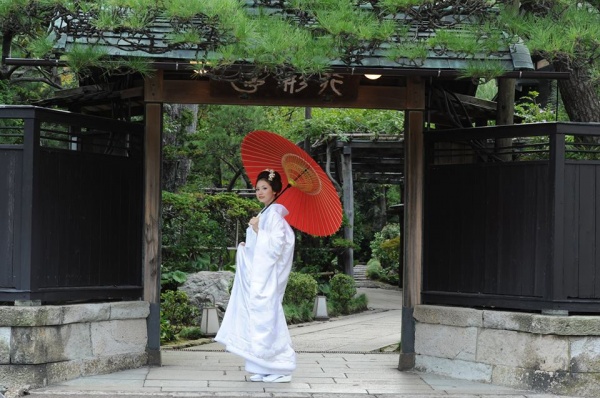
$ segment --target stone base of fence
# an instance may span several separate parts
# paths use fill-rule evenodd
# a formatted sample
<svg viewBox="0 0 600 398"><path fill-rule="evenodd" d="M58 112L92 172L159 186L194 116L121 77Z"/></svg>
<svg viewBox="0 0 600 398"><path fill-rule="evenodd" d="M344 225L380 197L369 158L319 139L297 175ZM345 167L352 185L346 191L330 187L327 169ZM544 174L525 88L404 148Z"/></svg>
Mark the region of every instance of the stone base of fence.
<svg viewBox="0 0 600 398"><path fill-rule="evenodd" d="M445 375L450 377L563 395L599 397L600 391L600 316L559 316L441 306L421 305L415 307L416 333L415 347L416 357L416 370Z"/></svg>
<svg viewBox="0 0 600 398"><path fill-rule="evenodd" d="M38 388L50 384L83 376L107 373L146 365L147 361L146 347L147 343L147 332L146 319L149 313L148 302L136 301L132 302L98 303L90 304L32 306L0 306L0 380L5 388Z"/></svg>

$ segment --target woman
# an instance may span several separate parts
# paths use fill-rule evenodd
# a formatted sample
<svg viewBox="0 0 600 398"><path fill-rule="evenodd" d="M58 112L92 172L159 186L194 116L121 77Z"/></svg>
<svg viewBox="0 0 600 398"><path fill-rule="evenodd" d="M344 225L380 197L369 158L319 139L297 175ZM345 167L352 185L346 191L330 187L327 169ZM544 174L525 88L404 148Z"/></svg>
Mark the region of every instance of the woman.
<svg viewBox="0 0 600 398"><path fill-rule="evenodd" d="M291 270L295 240L294 233L284 217L289 213L282 204L272 203L282 188L281 176L276 171L268 169L258 174L255 187L256 197L266 208L259 215L250 220L245 243L240 243L237 250L235 278L228 306L221 326L215 340L225 345L226 350L245 358L245 370L255 374L250 377L251 381L273 382L280 383L291 381L291 373L296 369L296 355L291 345L291 340L283 311L282 302L289 275Z"/></svg>

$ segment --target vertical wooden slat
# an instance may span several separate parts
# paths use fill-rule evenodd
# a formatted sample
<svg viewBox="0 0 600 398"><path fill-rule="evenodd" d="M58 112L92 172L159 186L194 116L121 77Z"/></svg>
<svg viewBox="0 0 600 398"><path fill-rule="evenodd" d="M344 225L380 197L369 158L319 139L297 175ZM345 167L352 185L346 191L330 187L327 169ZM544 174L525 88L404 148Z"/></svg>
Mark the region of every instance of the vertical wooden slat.
<svg viewBox="0 0 600 398"><path fill-rule="evenodd" d="M35 290L38 286L38 279L42 273L38 271L39 264L36 261L39 255L39 245L38 234L41 238L41 231L36 231L36 226L41 222L38 213L39 202L35 201L40 199L36 189L36 185L38 170L37 166L39 146L39 132L40 124L38 119L28 118L24 120L24 129L22 191L22 216L20 224L20 234L19 238L20 244L20 269L19 276L21 281L17 284L25 291Z"/></svg>
<svg viewBox="0 0 600 398"><path fill-rule="evenodd" d="M595 223L597 208L596 210L595 185L595 166L591 165L581 164L576 166L579 172L579 183L577 189L579 192L579 201L577 202L579 211L578 223L578 238L572 242L576 249L578 260L577 268L578 274L577 285L579 289L576 297L581 298L594 298L595 256L595 252L598 241L596 239L596 227ZM566 273L570 273L575 270L567 270Z"/></svg>
<svg viewBox="0 0 600 398"><path fill-rule="evenodd" d="M545 276L546 270L549 265L549 241L551 220L550 201L550 196L549 168L546 163L538 168L538 174L535 179L537 196L536 200L535 241L535 280L534 295L540 297L544 296L545 286Z"/></svg>
<svg viewBox="0 0 600 398"><path fill-rule="evenodd" d="M4 242L0 247L0 287L7 288L11 288L15 286L15 270L20 268L16 261L15 245L18 240L16 227L21 218L19 208L21 201L21 191L22 157L23 151L20 149L0 149L0 170L5 171L0 177L0 242Z"/></svg>
<svg viewBox="0 0 600 398"><path fill-rule="evenodd" d="M595 217L595 242L600 242L600 165L596 165L595 170L594 184L595 186L595 210L596 208ZM594 262L595 266L594 271L594 297L600 298L600 249L599 245L595 245L595 253Z"/></svg>
<svg viewBox="0 0 600 398"><path fill-rule="evenodd" d="M560 276L563 280L563 287L565 294L570 295L577 291L576 280L578 279L577 274L578 265L577 242L579 239L579 219L580 215L579 208L579 192L577 188L580 186L578 168L574 165L565 165L564 172L564 191L570 193L564 197L564 210L563 233L564 239L560 242L555 243L562 245L563 256L560 260L562 267L562 272Z"/></svg>
<svg viewBox="0 0 600 398"><path fill-rule="evenodd" d="M144 209L143 274L144 299L150 303L150 314L148 320L148 344L147 348L149 365L161 365L160 344L160 250L161 246L160 237L161 177L161 145L162 123L162 103L154 102L162 96L163 78L162 71L156 71L154 75L146 80L145 87L145 154L144 162L145 166Z"/></svg>
<svg viewBox="0 0 600 398"><path fill-rule="evenodd" d="M564 297L563 288L564 252L565 222L565 135L557 132L550 135L550 179L552 186L551 192L552 196L552 203L551 218L553 223L551 226L551 241L552 252L547 274L547 290L545 296L546 300L555 301Z"/></svg>
<svg viewBox="0 0 600 398"><path fill-rule="evenodd" d="M501 216L500 212L501 200L499 196L500 189L498 181L490 168L485 168L484 178L485 182L486 198L486 206L485 210L486 218L485 240L484 265L483 263L484 271L483 293L494 293L498 291L498 266L497 260L500 250L498 245L500 234Z"/></svg>

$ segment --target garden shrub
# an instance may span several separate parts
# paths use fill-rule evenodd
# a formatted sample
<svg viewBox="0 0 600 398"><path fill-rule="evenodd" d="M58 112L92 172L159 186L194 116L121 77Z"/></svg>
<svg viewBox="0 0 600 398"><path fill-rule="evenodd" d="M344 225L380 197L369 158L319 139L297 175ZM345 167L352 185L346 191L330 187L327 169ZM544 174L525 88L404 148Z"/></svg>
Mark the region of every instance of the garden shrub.
<svg viewBox="0 0 600 398"><path fill-rule="evenodd" d="M330 300L327 302L328 314L330 317L334 317L342 315L347 315L364 311L368 310L368 299L364 292L355 296L348 302L343 305L336 301Z"/></svg>
<svg viewBox="0 0 600 398"><path fill-rule="evenodd" d="M394 267L397 268L397 264L399 264L400 246L400 237L399 235L383 241L380 246L381 251L385 254L386 258L389 259L390 267Z"/></svg>
<svg viewBox="0 0 600 398"><path fill-rule="evenodd" d="M400 228L399 224L392 223L386 225L381 231L375 234L375 237L371 243L372 256L372 260L377 260L381 267L381 271L378 270L376 265L372 265L371 270L371 274L369 274L369 269L367 269L367 276L373 279L377 279L390 284L398 285L400 281L399 265L400 245Z"/></svg>
<svg viewBox="0 0 600 398"><path fill-rule="evenodd" d="M288 282L284 296L283 303L289 305L301 305L305 303L312 305L317 294L318 284L314 277L308 274L296 272L291 272L289 277Z"/></svg>
<svg viewBox="0 0 600 398"><path fill-rule="evenodd" d="M348 311L350 302L353 299L357 292L354 278L345 274L335 274L330 281L330 288L331 290L330 297L333 302L339 306L344 313Z"/></svg>
<svg viewBox="0 0 600 398"><path fill-rule="evenodd" d="M366 269L366 278L374 280L378 280L382 279L383 273L384 273L383 268L378 260L372 259L368 261Z"/></svg>
<svg viewBox="0 0 600 398"><path fill-rule="evenodd" d="M368 301L367 296L363 293L352 298L347 307L348 314L351 314L360 312L364 311L368 309Z"/></svg>
<svg viewBox="0 0 600 398"><path fill-rule="evenodd" d="M288 324L294 324L312 321L313 319L313 303L305 302L299 304L284 304L283 307L287 325Z"/></svg>
<svg viewBox="0 0 600 398"><path fill-rule="evenodd" d="M396 250L390 250L389 245L381 245L385 242L391 239L398 238L400 237L400 224L395 223L385 225L382 230L374 235L376 236L371 243L372 257L380 261L381 265L384 269L396 266L398 269L399 247L396 247Z"/></svg>
<svg viewBox="0 0 600 398"><path fill-rule="evenodd" d="M187 326L182 328L178 335L180 338L188 340L195 340L199 339L203 337L200 327L196 326Z"/></svg>
<svg viewBox="0 0 600 398"><path fill-rule="evenodd" d="M161 293L161 341L173 341L184 326L192 326L194 321L199 317L199 309L189 304L188 297L184 291L175 291L172 290Z"/></svg>
<svg viewBox="0 0 600 398"><path fill-rule="evenodd" d="M161 309L160 330L160 339L161 343L171 342L172 341L176 340L176 336L175 329L167 319L162 316L162 311Z"/></svg>

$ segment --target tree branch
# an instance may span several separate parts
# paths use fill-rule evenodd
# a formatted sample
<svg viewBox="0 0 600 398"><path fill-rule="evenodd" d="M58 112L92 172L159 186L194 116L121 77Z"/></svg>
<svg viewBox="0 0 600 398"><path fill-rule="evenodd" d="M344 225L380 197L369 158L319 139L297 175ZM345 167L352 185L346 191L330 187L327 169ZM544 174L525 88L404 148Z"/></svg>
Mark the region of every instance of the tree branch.
<svg viewBox="0 0 600 398"><path fill-rule="evenodd" d="M47 78L43 77L20 77L16 78L10 79L11 83L33 82L44 83L58 89L62 89L63 88Z"/></svg>

